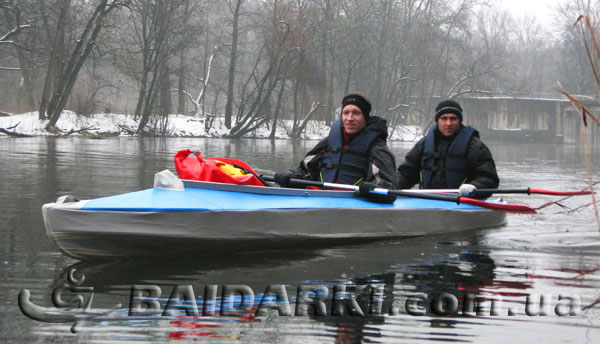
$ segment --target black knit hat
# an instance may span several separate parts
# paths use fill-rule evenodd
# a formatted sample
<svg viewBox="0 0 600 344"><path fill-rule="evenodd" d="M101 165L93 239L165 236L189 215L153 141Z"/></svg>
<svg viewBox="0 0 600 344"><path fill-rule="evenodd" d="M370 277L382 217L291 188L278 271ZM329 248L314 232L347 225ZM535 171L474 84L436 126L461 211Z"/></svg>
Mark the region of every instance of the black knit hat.
<svg viewBox="0 0 600 344"><path fill-rule="evenodd" d="M462 108L458 102L451 100L444 100L437 105L435 111L436 111L435 118L436 123L442 115L449 113L456 114L461 122L463 121Z"/></svg>
<svg viewBox="0 0 600 344"><path fill-rule="evenodd" d="M351 104L356 106L360 108L366 121L368 122L371 109L371 103L367 96L361 93L350 93L343 97L342 104L342 111L345 106Z"/></svg>

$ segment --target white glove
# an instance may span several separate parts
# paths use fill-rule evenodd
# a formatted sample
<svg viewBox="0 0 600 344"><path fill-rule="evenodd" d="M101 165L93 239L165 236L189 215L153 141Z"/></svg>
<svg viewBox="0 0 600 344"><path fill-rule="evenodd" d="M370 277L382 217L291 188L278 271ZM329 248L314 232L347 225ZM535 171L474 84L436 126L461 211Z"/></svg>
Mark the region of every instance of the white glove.
<svg viewBox="0 0 600 344"><path fill-rule="evenodd" d="M470 184L462 184L459 188L459 192L461 196L466 196L470 194L476 190L478 188L474 185Z"/></svg>

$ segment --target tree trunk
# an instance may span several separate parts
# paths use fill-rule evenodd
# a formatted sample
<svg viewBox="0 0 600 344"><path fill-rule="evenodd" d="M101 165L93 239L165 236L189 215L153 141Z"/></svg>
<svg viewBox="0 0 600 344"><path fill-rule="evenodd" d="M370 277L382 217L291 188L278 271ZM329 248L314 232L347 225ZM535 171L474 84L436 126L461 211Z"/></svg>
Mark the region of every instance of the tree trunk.
<svg viewBox="0 0 600 344"><path fill-rule="evenodd" d="M53 96L54 91L57 87L57 80L61 73L59 72L61 64L60 52L65 50L64 43L65 28L69 6L70 6L71 0L62 0L58 19L57 20L57 27L54 36L51 33L51 29L45 16L43 24L46 30L48 41L52 42L50 48L50 56L47 70L41 97L39 111L38 115L40 120L45 120L50 117L47 113L50 100Z"/></svg>
<svg viewBox="0 0 600 344"><path fill-rule="evenodd" d="M168 134L166 133L167 128L168 116L171 112L172 107L171 92L170 70L167 62L163 62L163 65L160 76L160 85L159 89L160 95L160 100L159 107L160 111L159 115L162 121L162 125L160 129L162 135Z"/></svg>
<svg viewBox="0 0 600 344"><path fill-rule="evenodd" d="M145 68L144 68L141 79L140 84L140 92L139 90L138 100L136 104L136 108L134 114L134 118L137 119L142 117L143 113L143 104L145 103L146 93L147 83L148 85L149 71Z"/></svg>
<svg viewBox="0 0 600 344"><path fill-rule="evenodd" d="M55 126L70 95L77 78L78 74L96 42L96 40L104 22L104 18L115 8L123 3L112 3L108 5L108 0L103 0L97 6L87 24L67 62L66 67L57 81L57 85L49 102L46 112L48 116L49 120L46 126L46 130L54 130Z"/></svg>
<svg viewBox="0 0 600 344"><path fill-rule="evenodd" d="M178 72L178 89L177 114L186 114L185 107L186 109L186 97L184 92L186 85L186 71L187 73L185 62L186 49L183 47L180 56L180 60Z"/></svg>
<svg viewBox="0 0 600 344"><path fill-rule="evenodd" d="M157 82L159 78L158 74L159 72L159 65L160 64L156 63L152 72L152 76L150 80L150 83L147 88L147 92L144 97L144 101L141 106L141 116L137 131L141 134L144 134L144 129L149 121L156 98L156 92L155 90Z"/></svg>
<svg viewBox="0 0 600 344"><path fill-rule="evenodd" d="M237 54L239 30L239 19L240 11L243 1L244 0L235 0L235 6L233 10L232 42L230 56L230 61L228 75L227 95L227 99L225 111L225 125L229 130L231 127L231 122L233 107L235 72L236 62L237 58Z"/></svg>
<svg viewBox="0 0 600 344"><path fill-rule="evenodd" d="M46 126L46 130L53 130L60 116L74 85L80 70L92 49L95 44L95 41L103 25L103 20L106 14L105 10L108 0L103 0L96 8L83 33L77 43L75 48L61 77L58 81L56 92L50 100L47 111L49 120Z"/></svg>
<svg viewBox="0 0 600 344"><path fill-rule="evenodd" d="M299 82L296 80L294 83L294 88L293 95L294 93L293 100L293 120L292 131L295 131L299 121L299 102L298 98L299 92Z"/></svg>
<svg viewBox="0 0 600 344"><path fill-rule="evenodd" d="M182 50L183 40L178 40L178 28L182 29L183 16L186 8L182 7L184 2L171 0L172 1L152 1L139 3L140 6L134 8L135 14L141 27L139 41L139 47L142 57L142 81L136 112L139 117L137 132L142 135L149 133L144 129L154 115L158 115L157 121L163 118L172 111L172 102L170 94L170 76L168 63L171 57ZM151 134L155 134L162 129L155 125L150 131Z"/></svg>
<svg viewBox="0 0 600 344"><path fill-rule="evenodd" d="M269 138L274 139L276 134L277 126L277 120L278 122L280 112L283 95L285 87L285 80L282 80L280 89L279 94L277 100L276 108L274 114L272 124L272 126Z"/></svg>
<svg viewBox="0 0 600 344"><path fill-rule="evenodd" d="M178 91L177 114L186 114L186 96L184 92L186 85L186 74L187 70L185 61L186 59L187 47L184 43L181 48L180 53L180 61L178 71ZM186 1L184 4L184 8L183 25L186 31L188 27L189 18L190 14L190 2Z"/></svg>

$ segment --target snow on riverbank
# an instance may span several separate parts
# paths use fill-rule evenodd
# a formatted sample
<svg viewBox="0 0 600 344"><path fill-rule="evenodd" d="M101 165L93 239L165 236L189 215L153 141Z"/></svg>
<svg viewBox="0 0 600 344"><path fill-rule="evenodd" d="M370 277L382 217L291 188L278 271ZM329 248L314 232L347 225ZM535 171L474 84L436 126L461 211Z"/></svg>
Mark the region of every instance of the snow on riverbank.
<svg viewBox="0 0 600 344"><path fill-rule="evenodd" d="M134 136L137 129L138 123L130 116L119 114L95 114L88 116L80 116L71 111L64 111L56 125L62 134L98 136ZM168 119L166 135L176 137L222 137L228 133L222 121L222 117L216 117L207 131L205 124L206 118L178 115L170 115ZM44 129L46 122L39 120L37 111L23 114L17 114L0 118L0 127L12 132L26 135L37 136L56 135ZM389 130L390 140L395 141L415 141L423 136L421 129L415 126L400 126ZM329 127L322 122L311 121L307 126L303 134L303 139L319 139L328 135ZM292 122L287 120L280 123L276 131L276 139L289 139ZM246 137L269 138L271 126L263 126L253 132L246 135ZM154 123L148 123L148 128L156 127ZM1 137L7 135L0 132Z"/></svg>

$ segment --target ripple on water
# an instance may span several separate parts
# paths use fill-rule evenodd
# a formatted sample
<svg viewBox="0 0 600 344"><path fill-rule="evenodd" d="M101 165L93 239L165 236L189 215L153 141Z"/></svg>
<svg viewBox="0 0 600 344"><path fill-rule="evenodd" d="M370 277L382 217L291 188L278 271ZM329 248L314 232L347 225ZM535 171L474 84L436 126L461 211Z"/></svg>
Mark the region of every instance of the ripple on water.
<svg viewBox="0 0 600 344"><path fill-rule="evenodd" d="M245 160L261 171L282 171L294 167L314 142L253 140L161 139L118 138L106 140L31 138L3 140L0 150L5 158L0 166L2 180L0 217L2 221L0 235L1 305L0 340L8 342L155 342L182 341L275 343L442 342L597 342L600 338L599 305L592 306L600 297L600 237L589 197L573 197L541 209L538 215L508 215L506 224L498 228L317 251L251 254L241 257L188 257L184 260L82 265L62 255L45 235L39 206L67 192L83 199L142 189L152 185L153 173L167 168L174 170L172 156L181 148L199 149L206 156L225 156ZM302 283L322 284L330 288L337 284L361 284L376 283L384 285L384 307L398 307L399 313L362 317L280 316L272 313L258 318L246 313L230 317L128 317L129 293L133 284L156 284L161 286L165 301L175 285L192 285L200 300L206 285L242 284L251 286L257 295L272 283L289 286L291 301L295 300L295 289ZM504 188L532 187L565 190L585 188L587 175L581 154L571 146L490 144ZM39 323L23 316L15 304L19 290L29 289L34 303L50 307L52 290L63 283L68 272L74 266L86 275L86 286L94 288L94 306L110 315L81 322L72 334L72 323ZM440 315L429 312L420 316L406 314L406 299L416 295L427 295L428 305L445 292L458 300L456 315ZM527 297L550 295L551 307L548 316L526 315ZM581 312L576 316L555 315L559 295L580 297ZM507 202L538 207L558 199L546 196L505 195ZM482 298L483 315L465 314L470 296ZM411 148L412 144L395 143L390 145L399 159ZM503 301L496 304L499 315L491 315L491 299Z"/></svg>

